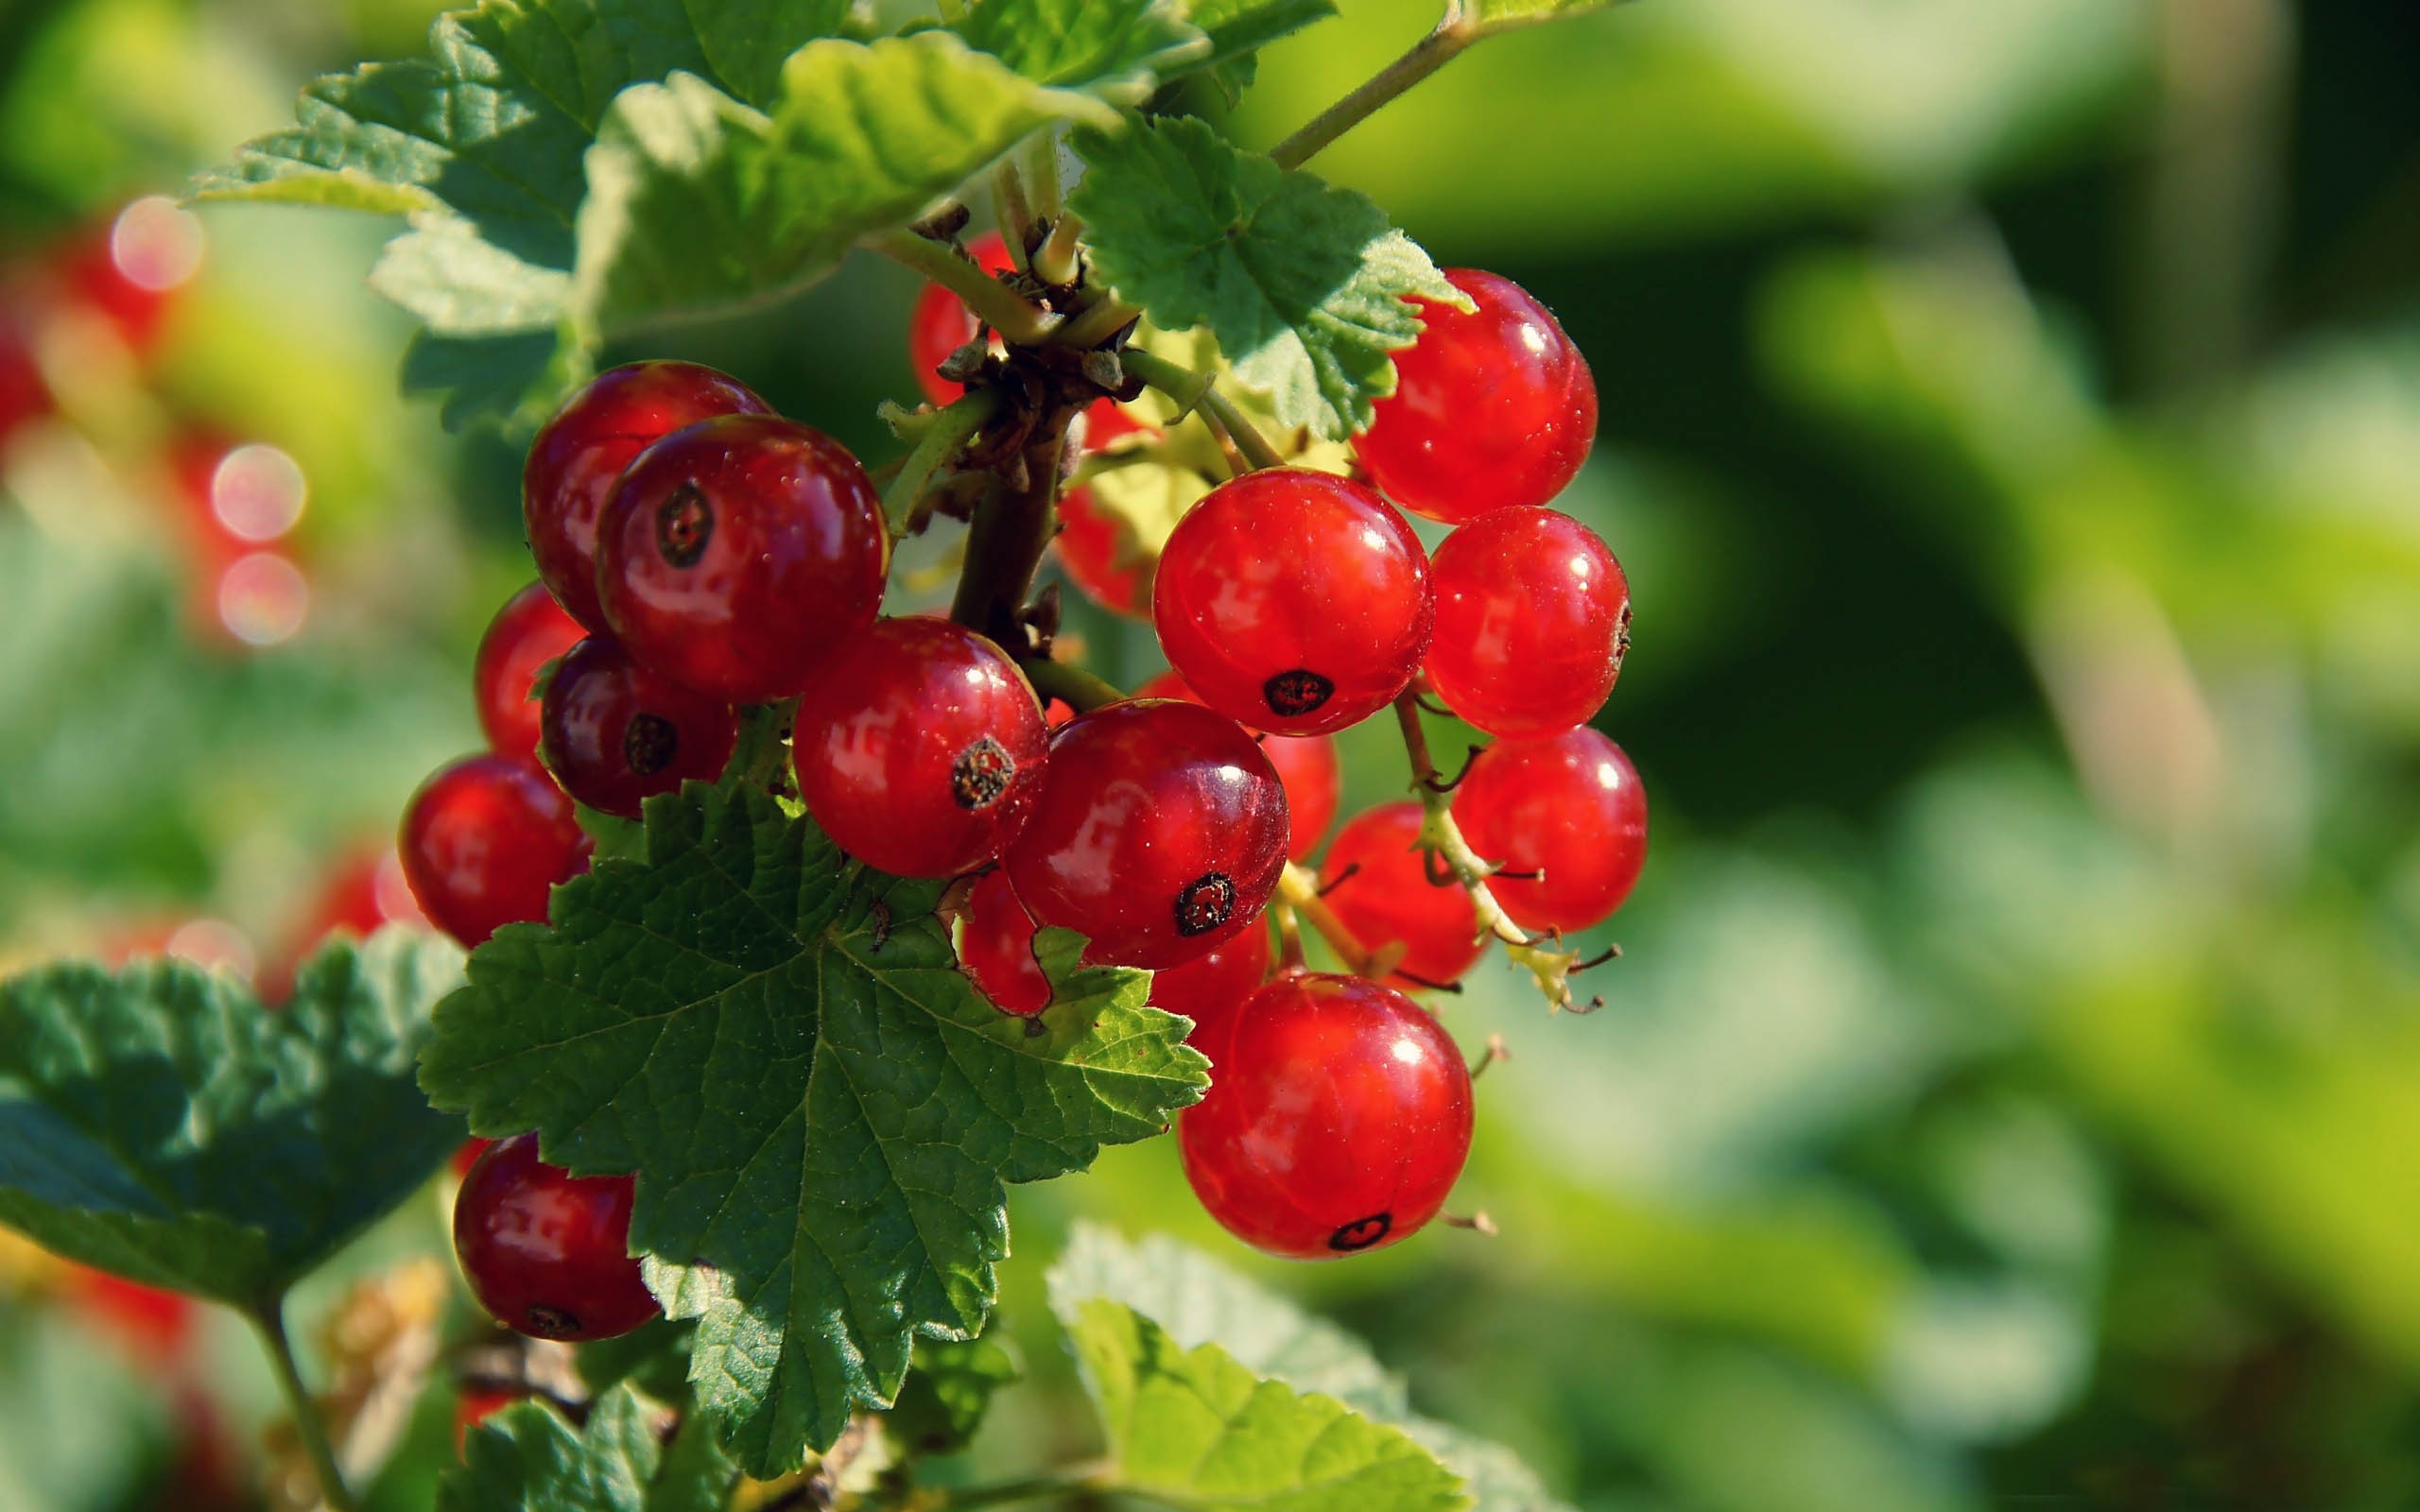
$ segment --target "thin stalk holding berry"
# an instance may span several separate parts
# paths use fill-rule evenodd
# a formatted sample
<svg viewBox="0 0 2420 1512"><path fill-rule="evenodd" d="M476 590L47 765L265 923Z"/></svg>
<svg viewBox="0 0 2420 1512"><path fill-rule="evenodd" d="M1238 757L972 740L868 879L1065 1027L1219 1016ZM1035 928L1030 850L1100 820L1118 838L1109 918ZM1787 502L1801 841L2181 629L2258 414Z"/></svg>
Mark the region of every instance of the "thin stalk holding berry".
<svg viewBox="0 0 2420 1512"><path fill-rule="evenodd" d="M1033 342L1045 339L1063 326L1063 318L1017 295L949 246L907 230L887 234L872 244L876 249L955 293L982 322L1011 341Z"/></svg>

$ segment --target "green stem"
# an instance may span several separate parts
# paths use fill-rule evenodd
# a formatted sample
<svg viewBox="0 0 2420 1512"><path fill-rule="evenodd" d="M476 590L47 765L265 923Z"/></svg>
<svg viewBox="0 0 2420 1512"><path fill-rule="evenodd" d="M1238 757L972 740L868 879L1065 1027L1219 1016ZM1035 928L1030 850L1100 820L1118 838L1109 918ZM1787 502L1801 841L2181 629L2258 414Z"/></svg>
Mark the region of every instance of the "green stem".
<svg viewBox="0 0 2420 1512"><path fill-rule="evenodd" d="M1063 189L1060 168L1058 137L1056 131L1046 129L1030 139L1024 152L1026 177L1029 181L1033 211L1039 215L1055 220L1063 214Z"/></svg>
<svg viewBox="0 0 2420 1512"><path fill-rule="evenodd" d="M1128 696L1107 680L1074 663L1036 656L1020 658L1018 663L1036 691L1046 700L1056 697L1081 713L1125 699Z"/></svg>
<svg viewBox="0 0 2420 1512"><path fill-rule="evenodd" d="M1451 793L1439 790L1437 770L1427 744L1416 696L1408 688L1394 705L1413 775L1412 788L1425 812L1419 845L1447 868L1472 899L1480 932L1499 941L1513 963L1530 971L1555 1009L1572 1005L1568 975L1581 959L1577 952L1556 949L1556 938L1534 939L1507 916L1486 879L1497 868L1473 851L1450 812Z"/></svg>
<svg viewBox="0 0 2420 1512"><path fill-rule="evenodd" d="M1054 339L1059 343L1082 350L1098 347L1144 312L1115 298L1105 297L1070 319L1060 328Z"/></svg>
<svg viewBox="0 0 2420 1512"><path fill-rule="evenodd" d="M919 1503L936 1512L957 1512L1082 1492L1101 1493L1117 1490L1112 1469L1100 1464L1084 1464L1017 1480L951 1489L930 1488L923 1494L932 1500Z"/></svg>
<svg viewBox="0 0 2420 1512"><path fill-rule="evenodd" d="M1063 318L1023 299L948 246L903 230L873 241L873 247L958 294L978 318L1011 342L1029 345L1043 339L1061 326Z"/></svg>
<svg viewBox="0 0 2420 1512"><path fill-rule="evenodd" d="M1013 656L1025 654L1029 644L1020 615L1043 555L1056 530L1056 501L1067 428L1080 408L1061 403L1041 418L1020 457L1025 486L996 490L977 511L966 537L966 555L949 617L989 637Z"/></svg>
<svg viewBox="0 0 2420 1512"><path fill-rule="evenodd" d="M299 1437L313 1467L324 1501L332 1512L355 1512L357 1505L344 1483L319 1408L302 1380L284 1319L284 1305L281 1297L248 1314L261 1337L296 1425Z"/></svg>
<svg viewBox="0 0 2420 1512"><path fill-rule="evenodd" d="M1147 352L1131 350L1119 354L1126 369L1177 402L1184 410L1202 409L1211 421L1230 436L1253 469L1283 467L1286 461L1233 403L1218 392L1212 378Z"/></svg>
<svg viewBox="0 0 2420 1512"><path fill-rule="evenodd" d="M1487 33L1463 14L1461 4L1453 4L1435 28L1405 53L1275 146L1269 155L1284 168L1297 168L1388 103L1426 79Z"/></svg>
<svg viewBox="0 0 2420 1512"><path fill-rule="evenodd" d="M1033 273L1046 284L1063 285L1073 284L1079 271L1079 244L1083 226L1082 221L1072 214L1063 211L1053 220L1051 232L1036 253L1033 262Z"/></svg>
<svg viewBox="0 0 2420 1512"><path fill-rule="evenodd" d="M1296 863L1288 862L1280 876L1279 898L1284 905L1300 914L1326 942L1352 974L1374 978L1385 976L1401 958L1400 949L1393 952L1393 959L1380 965L1376 954L1367 949L1321 895L1317 876Z"/></svg>
<svg viewBox="0 0 2420 1512"><path fill-rule="evenodd" d="M998 396L988 388L972 389L932 416L884 495L884 511L894 541L922 529L925 515L923 507L935 477L995 413L999 404Z"/></svg>
<svg viewBox="0 0 2420 1512"><path fill-rule="evenodd" d="M1029 246L1032 235L1033 213L1014 163L1011 158L1000 163L994 175L994 195L995 217L1013 262L1020 270L1029 270Z"/></svg>

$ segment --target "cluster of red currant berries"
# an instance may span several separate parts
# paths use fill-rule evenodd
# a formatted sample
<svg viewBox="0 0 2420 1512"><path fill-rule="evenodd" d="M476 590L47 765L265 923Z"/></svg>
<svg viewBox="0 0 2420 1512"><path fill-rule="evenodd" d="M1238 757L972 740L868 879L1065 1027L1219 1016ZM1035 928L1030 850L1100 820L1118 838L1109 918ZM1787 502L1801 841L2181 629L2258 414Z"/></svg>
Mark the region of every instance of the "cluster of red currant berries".
<svg viewBox="0 0 2420 1512"><path fill-rule="evenodd" d="M406 814L401 852L422 908L464 943L544 913L550 887L584 868L589 848L570 800L625 817L687 778L713 779L732 756L742 706L797 700L791 752L800 799L841 849L883 872L961 882L949 895L962 968L1002 1011L1039 1015L1053 998L1032 946L1045 924L1083 934L1087 963L1151 968L1150 1003L1192 1018L1215 1087L1181 1122L1184 1169L1211 1214L1244 1240L1282 1255L1330 1256L1398 1241L1434 1217L1468 1155L1470 1074L1438 1020L1392 984L1272 964L1267 910L1288 866L1316 853L1340 803L1335 731L1424 692L1499 740L1473 760L1452 805L1506 915L1530 930L1572 931L1602 920L1627 896L1645 853L1645 800L1628 760L1587 724L1612 689L1627 642L1628 591L1616 560L1585 526L1545 507L1585 459L1596 422L1593 379L1552 316L1505 279L1454 271L1473 312L1437 304L1357 449L1362 478L1286 467L1241 473L1182 519L1153 568L1117 568L1091 503L1071 494L1059 550L1079 585L1121 612L1149 614L1173 669L1130 697L1055 720L1010 649L946 619L879 616L890 543L877 495L855 456L717 372L675 362L642 363L600 376L540 433L525 472L525 517L541 578L500 613L478 655L478 705L493 748L437 773ZM527 1135L491 1147L471 1170L457 1207L457 1246L481 1300L512 1327L555 1338L604 1337L654 1313L627 1248L630 1180L575 1178L540 1161ZM1328 847L1320 877L1335 919L1409 987L1449 984L1484 945L1473 890L1423 848L1426 810L1404 801L1353 818ZM986 335L954 295L932 288L915 312L910 349L926 370ZM1432 560L1397 506L1454 527ZM1086 426L1094 439L1136 424L1106 400ZM936 373L925 384L937 404L959 390Z"/></svg>

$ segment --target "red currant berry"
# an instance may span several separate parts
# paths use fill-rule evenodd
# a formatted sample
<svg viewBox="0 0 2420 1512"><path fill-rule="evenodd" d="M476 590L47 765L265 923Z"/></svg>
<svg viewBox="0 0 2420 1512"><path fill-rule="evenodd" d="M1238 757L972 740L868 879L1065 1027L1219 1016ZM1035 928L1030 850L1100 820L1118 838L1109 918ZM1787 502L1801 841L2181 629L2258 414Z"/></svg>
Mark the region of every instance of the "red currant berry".
<svg viewBox="0 0 2420 1512"><path fill-rule="evenodd" d="M1053 542L1061 566L1077 588L1097 604L1118 614L1135 618L1150 617L1151 564L1140 557L1119 561L1126 545L1119 524L1097 507L1087 488L1070 489L1059 502L1063 528Z"/></svg>
<svg viewBox="0 0 2420 1512"><path fill-rule="evenodd" d="M649 361L616 368L598 376L570 401L537 435L525 466L523 501L525 527L542 579L565 610L590 631L608 628L597 595L598 526L616 480L640 452L669 433L711 417L738 413L768 414L770 407L737 381L705 367L672 361Z"/></svg>
<svg viewBox="0 0 2420 1512"><path fill-rule="evenodd" d="M1366 486L1330 474L1296 469L1273 469L1243 474L1214 490L1180 521L1162 553L1154 584L1154 623L1167 660L1210 707L1260 730L1292 735L1324 733L1354 724L1386 705L1405 688L1429 644L1433 613L1426 556L1405 520Z"/></svg>
<svg viewBox="0 0 2420 1512"><path fill-rule="evenodd" d="M1472 521L1500 507L1547 504L1574 478L1593 445L1598 416L1596 388L1585 360L1546 307L1512 282L1484 271L1451 268L1444 276L1478 305L1469 315L1441 303L1421 301L1426 328L1413 347L1393 354L1398 379L1395 394L1375 404L1371 426L1356 442L1357 453L1371 480L1405 508L1449 524Z"/></svg>
<svg viewBox="0 0 2420 1512"><path fill-rule="evenodd" d="M1248 732L1215 711L1173 700L1129 700L1080 715L1053 734L1046 780L1033 816L1003 857L1018 896L1039 921L1077 930L1089 939L1088 959L1156 969L1196 958L1245 931L1272 895L1286 861L1288 801L1275 771Z"/></svg>
<svg viewBox="0 0 2420 1512"><path fill-rule="evenodd" d="M1433 1017L1397 991L1354 976L1288 973L1260 988L1240 1005L1225 1031L1201 1046L1213 1060L1213 1084L1203 1100L1180 1115L1180 1148L1187 1177L1209 1214L1239 1239L1271 1254L1300 1259L1329 1258L1394 1244L1425 1226L1442 1206L1466 1160L1474 1124L1470 1078L1457 1046Z"/></svg>
<svg viewBox="0 0 2420 1512"><path fill-rule="evenodd" d="M613 631L637 661L680 683L733 703L770 701L803 692L840 641L871 626L880 605L888 564L888 536L876 491L854 455L818 431L776 416L735 415L702 421L666 438L637 457L614 490L598 536L598 591Z"/></svg>
<svg viewBox="0 0 2420 1512"><path fill-rule="evenodd" d="M1256 916L1252 925L1225 944L1193 960L1154 972L1148 1002L1150 1005L1192 1019L1196 1026L1189 1040L1205 1043L1268 977L1271 958L1269 928L1264 918Z"/></svg>
<svg viewBox="0 0 2420 1512"><path fill-rule="evenodd" d="M481 639L475 664L475 692L481 727L493 751L515 756L534 755L540 739L540 703L531 696L534 681L546 663L565 655L587 632L564 610L543 582L533 582L514 595L497 614Z"/></svg>
<svg viewBox="0 0 2420 1512"><path fill-rule="evenodd" d="M1326 833L1341 799L1341 774L1332 737L1325 735L1299 736L1263 735L1259 742L1286 789L1289 812L1289 858L1305 861ZM1203 700L1172 670L1150 679L1136 691L1135 697L1179 698L1198 704Z"/></svg>
<svg viewBox="0 0 2420 1512"><path fill-rule="evenodd" d="M1002 1011L1027 1018L1044 1011L1051 1002L1051 988L1033 952L1036 925L1016 896L1005 869L994 869L977 881L965 905L959 939L959 964L980 992Z"/></svg>
<svg viewBox="0 0 2420 1512"><path fill-rule="evenodd" d="M630 1176L579 1177L539 1160L537 1135L527 1133L495 1143L475 1162L456 1196L453 1223L457 1257L478 1302L503 1325L533 1337L571 1341L605 1339L630 1332L658 1315L660 1308L644 1284L640 1263L628 1252L634 1181Z"/></svg>
<svg viewBox="0 0 2420 1512"><path fill-rule="evenodd" d="M458 1181L466 1177L480 1156L496 1142L491 1139L472 1135L461 1144L449 1159L449 1164Z"/></svg>
<svg viewBox="0 0 2420 1512"><path fill-rule="evenodd" d="M1577 931L1602 921L1628 898L1644 864L1647 845L1648 802L1636 771L1619 747L1599 731L1582 726L1547 739L1499 742L1478 757L1456 795L1453 811L1472 849L1508 872L1492 880L1490 888L1512 919L1530 930Z"/></svg>
<svg viewBox="0 0 2420 1512"><path fill-rule="evenodd" d="M506 1389L479 1389L465 1387L458 1397L455 1417L455 1443L458 1455L462 1452L470 1431L493 1416L526 1397L527 1392Z"/></svg>
<svg viewBox="0 0 2420 1512"><path fill-rule="evenodd" d="M1319 875L1330 906L1363 947L1374 952L1396 940L1406 947L1398 979L1417 985L1442 985L1459 979L1483 954L1476 908L1467 892L1455 882L1440 886L1430 881L1423 854L1416 848L1425 816L1417 801L1401 800L1377 806L1348 821L1329 846Z"/></svg>
<svg viewBox="0 0 2420 1512"><path fill-rule="evenodd" d="M911 314L908 329L908 353L918 385L935 406L945 405L962 395L964 386L941 377L935 369L977 335L980 323L959 297L942 284L928 283L923 289ZM966 243L966 250L986 274L995 276L1010 271L1014 266L1001 234L988 231Z"/></svg>
<svg viewBox="0 0 2420 1512"><path fill-rule="evenodd" d="M551 888L585 868L592 844L577 823L571 800L539 766L527 760L483 753L442 767L418 790L404 813L398 849L412 896L431 922L467 947L476 946L506 923L544 921Z"/></svg>
<svg viewBox="0 0 2420 1512"><path fill-rule="evenodd" d="M563 656L543 702L544 759L567 793L592 808L628 818L639 817L645 798L677 790L683 780L712 781L719 776L735 745L738 720L734 707L678 685L637 663L614 641L593 636Z"/></svg>
<svg viewBox="0 0 2420 1512"><path fill-rule="evenodd" d="M947 620L922 616L887 619L843 644L799 708L795 757L801 794L814 818L842 850L878 869L906 877L941 878L958 875L994 859L1022 828L1041 789L1049 738L1039 701L1016 664L990 640Z"/></svg>
<svg viewBox="0 0 2420 1512"><path fill-rule="evenodd" d="M1518 737L1548 735L1585 723L1605 703L1628 647L1631 614L1626 579L1616 559L1594 532L1569 517L1540 507L1500 509L1454 531L1437 552L1432 569L1437 606L1437 631L1425 666L1433 688L1462 718L1494 735Z"/></svg>

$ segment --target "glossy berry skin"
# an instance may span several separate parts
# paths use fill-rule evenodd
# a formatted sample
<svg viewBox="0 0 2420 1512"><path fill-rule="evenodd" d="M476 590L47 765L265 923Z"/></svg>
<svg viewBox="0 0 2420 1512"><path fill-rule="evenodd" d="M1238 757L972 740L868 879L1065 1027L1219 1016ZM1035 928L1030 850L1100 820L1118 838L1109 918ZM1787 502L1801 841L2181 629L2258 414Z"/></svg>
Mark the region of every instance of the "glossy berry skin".
<svg viewBox="0 0 2420 1512"><path fill-rule="evenodd" d="M1086 935L1089 958L1107 964L1162 968L1196 958L1244 932L1272 895L1285 864L1288 827L1286 795L1273 768L1247 731L1212 709L1172 700L1127 700L1080 715L1054 732L1043 791L1031 818L1003 857L1017 895L1038 920Z"/></svg>
<svg viewBox="0 0 2420 1512"><path fill-rule="evenodd" d="M995 858L1024 825L1042 788L1049 740L1037 696L1014 662L989 639L946 620L920 616L883 620L843 644L801 704L794 749L801 795L817 821L843 850L879 870L906 877L942 878L959 875Z"/></svg>
<svg viewBox="0 0 2420 1512"><path fill-rule="evenodd" d="M940 377L935 369L977 335L980 324L959 296L940 284L926 283L912 311L908 326L908 355L920 388L934 405L945 405L963 394L963 385ZM996 276L1014 267L1004 240L997 232L986 232L968 242L965 249L986 274Z"/></svg>
<svg viewBox="0 0 2420 1512"><path fill-rule="evenodd" d="M1154 972L1148 1004L1196 1021L1188 1040L1199 1041L1215 1033L1268 978L1271 957L1270 931L1264 918L1256 916L1252 925L1223 945L1193 960Z"/></svg>
<svg viewBox="0 0 2420 1512"><path fill-rule="evenodd" d="M1433 610L1426 555L1406 521L1367 487L1349 479L1300 469L1270 469L1244 474L1216 489L1180 521L1162 553L1154 581L1153 618L1161 644L1172 666L1209 706L1257 730L1293 736L1342 730L1386 706L1408 683L1430 642Z"/></svg>
<svg viewBox="0 0 2420 1512"><path fill-rule="evenodd" d="M637 661L677 682L732 703L770 701L803 692L841 642L873 623L888 568L888 537L876 491L853 454L818 431L776 416L735 415L702 421L671 435L641 454L616 488L599 533L598 590L612 631Z"/></svg>
<svg viewBox="0 0 2420 1512"><path fill-rule="evenodd" d="M1437 629L1425 667L1436 693L1464 719L1492 734L1516 738L1549 735L1588 722L1613 689L1629 644L1631 613L1626 579L1617 560L1595 533L1570 517L1542 507L1521 507L1497 510L1451 533L1432 560Z"/></svg>
<svg viewBox="0 0 2420 1512"><path fill-rule="evenodd" d="M527 759L483 754L454 762L424 782L406 809L397 846L412 896L431 922L466 947L476 946L506 923L544 921L552 886L584 870L593 847L576 821L573 802L540 766Z"/></svg>
<svg viewBox="0 0 2420 1512"><path fill-rule="evenodd" d="M1505 507L1544 505L1575 477L1593 445L1598 417L1596 387L1585 360L1546 307L1512 282L1482 270L1448 269L1444 277L1478 305L1474 314L1423 300L1424 331L1413 347L1394 353L1398 381L1394 395L1375 403L1371 427L1355 441L1357 453L1371 481L1402 507L1439 522L1461 524Z"/></svg>
<svg viewBox="0 0 2420 1512"><path fill-rule="evenodd" d="M1483 954L1475 905L1460 885L1432 885L1421 852L1414 848L1422 828L1424 812L1416 801L1401 800L1377 806L1349 820L1330 844L1319 874L1330 906L1364 948L1374 952L1396 940L1408 947L1394 980L1403 985L1447 984L1459 979Z"/></svg>
<svg viewBox="0 0 2420 1512"><path fill-rule="evenodd" d="M535 754L540 739L541 705L531 695L536 678L546 663L562 657L587 633L561 606L543 582L533 582L513 595L496 614L481 640L475 662L475 694L480 725L493 751L520 757Z"/></svg>
<svg viewBox="0 0 2420 1512"><path fill-rule="evenodd" d="M737 736L737 714L731 705L691 691L638 664L612 639L596 636L582 641L563 658L543 700L544 761L568 794L593 808L626 818L638 818L645 798L677 790L683 780L714 781L730 760Z"/></svg>
<svg viewBox="0 0 2420 1512"><path fill-rule="evenodd" d="M1289 858L1298 862L1307 860L1333 821L1341 797L1341 774L1332 737L1325 735L1301 736L1263 735L1259 744L1285 785L1289 810ZM1167 671L1138 687L1135 696L1178 698L1197 703L1202 701L1177 673Z"/></svg>
<svg viewBox="0 0 2420 1512"><path fill-rule="evenodd" d="M1244 1001L1221 1032L1193 1040L1213 1061L1211 1088L1203 1100L1179 1116L1180 1147L1185 1173L1204 1209L1237 1239L1271 1254L1297 1259L1327 1259L1398 1243L1426 1225L1440 1210L1466 1160L1474 1124L1470 1078L1457 1046L1433 1017L1398 991L1352 976L1284 973Z"/></svg>
<svg viewBox="0 0 2420 1512"><path fill-rule="evenodd" d="M533 1337L573 1342L611 1338L631 1332L659 1314L660 1307L643 1283L640 1263L628 1252L634 1181L630 1176L580 1177L541 1160L534 1132L498 1141L475 1160L455 1197L453 1224L457 1258L478 1303L506 1327Z"/></svg>
<svg viewBox="0 0 2420 1512"><path fill-rule="evenodd" d="M1047 1007L1053 993L1033 952L1036 925L1017 897L1005 869L994 869L977 881L964 909L958 944L960 966L981 993L1004 1012L1029 1018Z"/></svg>
<svg viewBox="0 0 2420 1512"><path fill-rule="evenodd" d="M1617 745L1594 729L1582 727L1546 739L1498 742L1478 757L1455 797L1453 812L1473 850L1512 873L1542 872L1536 879L1498 875L1490 889L1513 920L1530 930L1580 930L1599 922L1619 908L1634 887L1647 854L1648 804L1636 770Z"/></svg>
<svg viewBox="0 0 2420 1512"><path fill-rule="evenodd" d="M524 466L524 527L542 579L571 616L593 632L608 628L596 591L597 530L620 474L644 449L672 432L711 417L740 413L769 413L769 406L735 379L700 365L652 360L614 369L596 377L539 431Z"/></svg>

